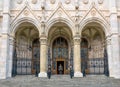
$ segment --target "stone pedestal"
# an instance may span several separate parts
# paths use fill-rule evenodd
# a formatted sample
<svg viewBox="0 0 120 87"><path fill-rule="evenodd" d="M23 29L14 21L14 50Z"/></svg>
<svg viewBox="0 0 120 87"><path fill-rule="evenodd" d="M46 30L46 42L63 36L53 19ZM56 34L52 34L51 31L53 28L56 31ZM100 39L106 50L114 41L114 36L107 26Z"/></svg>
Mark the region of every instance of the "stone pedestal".
<svg viewBox="0 0 120 87"><path fill-rule="evenodd" d="M74 57L74 77L83 77L83 74L81 72L81 63L80 50L80 37L75 37L74 40L74 55L73 53Z"/></svg>
<svg viewBox="0 0 120 87"><path fill-rule="evenodd" d="M40 40L40 72L38 76L41 77L47 77L47 68L46 70L47 64L47 38L45 37L41 37Z"/></svg>

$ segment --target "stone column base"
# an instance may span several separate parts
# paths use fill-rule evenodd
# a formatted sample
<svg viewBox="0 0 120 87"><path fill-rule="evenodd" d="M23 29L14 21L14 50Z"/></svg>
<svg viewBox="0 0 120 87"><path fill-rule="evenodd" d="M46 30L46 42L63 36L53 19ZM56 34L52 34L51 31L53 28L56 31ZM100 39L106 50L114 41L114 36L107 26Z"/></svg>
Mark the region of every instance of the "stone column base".
<svg viewBox="0 0 120 87"><path fill-rule="evenodd" d="M74 75L74 77L83 77L83 74L80 72L75 72Z"/></svg>
<svg viewBox="0 0 120 87"><path fill-rule="evenodd" d="M40 72L38 76L39 77L47 77L47 73L45 72Z"/></svg>

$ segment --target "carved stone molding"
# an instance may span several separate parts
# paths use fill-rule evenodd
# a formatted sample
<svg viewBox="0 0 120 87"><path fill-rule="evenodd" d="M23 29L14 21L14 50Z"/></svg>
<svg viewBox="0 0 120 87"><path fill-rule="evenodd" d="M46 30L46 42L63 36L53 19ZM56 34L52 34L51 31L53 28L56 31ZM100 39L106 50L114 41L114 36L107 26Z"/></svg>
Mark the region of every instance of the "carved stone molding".
<svg viewBox="0 0 120 87"><path fill-rule="evenodd" d="M80 45L81 40L79 35L75 35L77 36L74 36L73 42L74 40L74 45Z"/></svg>
<svg viewBox="0 0 120 87"><path fill-rule="evenodd" d="M56 0L50 0L51 5L52 4L55 4Z"/></svg>
<svg viewBox="0 0 120 87"><path fill-rule="evenodd" d="M17 3L20 4L24 1L22 0L17 0Z"/></svg>
<svg viewBox="0 0 120 87"><path fill-rule="evenodd" d="M29 11L27 10L25 10L24 13L25 16L28 16L29 15Z"/></svg>
<svg viewBox="0 0 120 87"><path fill-rule="evenodd" d="M80 39L74 39L74 45L80 45Z"/></svg>
<svg viewBox="0 0 120 87"><path fill-rule="evenodd" d="M62 16L62 10L60 10L57 12L58 16Z"/></svg>
<svg viewBox="0 0 120 87"><path fill-rule="evenodd" d="M85 4L88 4L89 2L89 0L83 0L84 5Z"/></svg>
<svg viewBox="0 0 120 87"><path fill-rule="evenodd" d="M9 43L10 45L14 45L15 43L15 39L12 37L9 38Z"/></svg>
<svg viewBox="0 0 120 87"><path fill-rule="evenodd" d="M65 0L66 5L67 4L70 4L71 2L71 0Z"/></svg>
<svg viewBox="0 0 120 87"><path fill-rule="evenodd" d="M37 2L37 0L32 0L32 2L31 0L32 4L36 4Z"/></svg>
<svg viewBox="0 0 120 87"><path fill-rule="evenodd" d="M98 0L99 5L100 4L103 4L104 0Z"/></svg>
<svg viewBox="0 0 120 87"><path fill-rule="evenodd" d="M96 15L96 10L94 8L91 12L91 15L94 16Z"/></svg>
<svg viewBox="0 0 120 87"><path fill-rule="evenodd" d="M43 45L47 45L47 38L45 36L41 36L40 39L40 44Z"/></svg>
<svg viewBox="0 0 120 87"><path fill-rule="evenodd" d="M111 38L107 38L106 41L106 45L111 45Z"/></svg>

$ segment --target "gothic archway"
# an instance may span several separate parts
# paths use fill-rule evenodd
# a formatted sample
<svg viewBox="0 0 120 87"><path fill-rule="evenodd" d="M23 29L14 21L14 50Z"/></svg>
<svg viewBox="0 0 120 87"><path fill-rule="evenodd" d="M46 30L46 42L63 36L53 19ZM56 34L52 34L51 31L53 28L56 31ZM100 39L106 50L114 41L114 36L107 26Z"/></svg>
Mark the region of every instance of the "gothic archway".
<svg viewBox="0 0 120 87"><path fill-rule="evenodd" d="M39 69L40 65L40 48L39 35L38 31L34 25L28 22L23 22L25 23L22 23L19 25L17 30L15 34L14 52L13 57L13 63L12 72L13 76L18 75L29 75L37 73L39 73L40 69L39 71L40 67Z"/></svg>
<svg viewBox="0 0 120 87"><path fill-rule="evenodd" d="M82 39L83 37L81 44L81 57L82 59L80 60L83 60L81 64L82 64L82 71L84 75L87 74L99 74L97 75L103 74L107 75L109 74L108 70L109 72L108 67L108 62L106 46L105 33L102 28L101 25L95 22L92 22L88 24L83 28L82 33Z"/></svg>
<svg viewBox="0 0 120 87"><path fill-rule="evenodd" d="M71 56L72 42L72 32L67 24L60 22L56 23L50 28L48 35L48 42L49 46L48 53L48 65L51 65L52 67L52 74L59 74L58 69L58 67L61 63L63 67L63 71L62 74L68 74L69 72L69 68L70 64L73 65L72 62L73 62L72 58L73 59Z"/></svg>
<svg viewBox="0 0 120 87"><path fill-rule="evenodd" d="M55 39L53 43L52 50L53 55L52 53L53 57L52 58L53 64L53 68L52 66L53 70L57 71L54 73L59 74L60 74L59 69L59 65L61 64L62 65L62 69L63 69L61 74L65 74L69 72L67 71L68 67L68 56L69 58L68 53L68 43L66 39L62 37L59 37Z"/></svg>

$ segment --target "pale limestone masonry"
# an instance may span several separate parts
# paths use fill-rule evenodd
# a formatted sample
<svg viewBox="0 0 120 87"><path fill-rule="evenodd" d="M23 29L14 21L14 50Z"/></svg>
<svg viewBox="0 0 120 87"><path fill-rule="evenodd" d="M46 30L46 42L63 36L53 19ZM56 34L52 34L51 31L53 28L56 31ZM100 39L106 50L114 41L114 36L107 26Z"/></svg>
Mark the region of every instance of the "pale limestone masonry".
<svg viewBox="0 0 120 87"><path fill-rule="evenodd" d="M5 79L11 77L12 77L12 66L13 60L12 62L13 54L13 48L15 40L19 43L20 37L21 37L19 33L21 29L21 27L24 27L23 32L27 35L29 31L24 31L24 29L29 29L34 28L39 32L34 32L38 34L35 37L39 37L40 45L40 70L39 77L47 77L47 63L48 65L47 52L48 46L52 47L51 43L52 45L53 40L57 37L59 37L59 33L58 28L63 28L61 31L64 38L66 38L69 43L69 48L73 46L73 50L74 56L73 55L74 65L74 71L75 77L81 77L83 76L81 70L81 59L80 50L81 50L80 46L81 38L86 38L91 46L92 46L93 41L95 41L94 36L95 38L96 32L100 34L97 36L100 36L99 41L105 41L106 47L107 45L109 71L110 77L119 78L120 78L120 0L0 0L0 79ZM23 43L28 43L24 41L26 41L35 38L31 36L32 37L26 39L23 37L24 39ZM91 30L93 32L91 33L87 29ZM93 39L88 39L88 37L90 37ZM31 35L34 33L32 31ZM91 56L94 52L90 54ZM29 43L30 44L31 44L30 40ZM70 56L70 52L69 50L69 54Z"/></svg>

